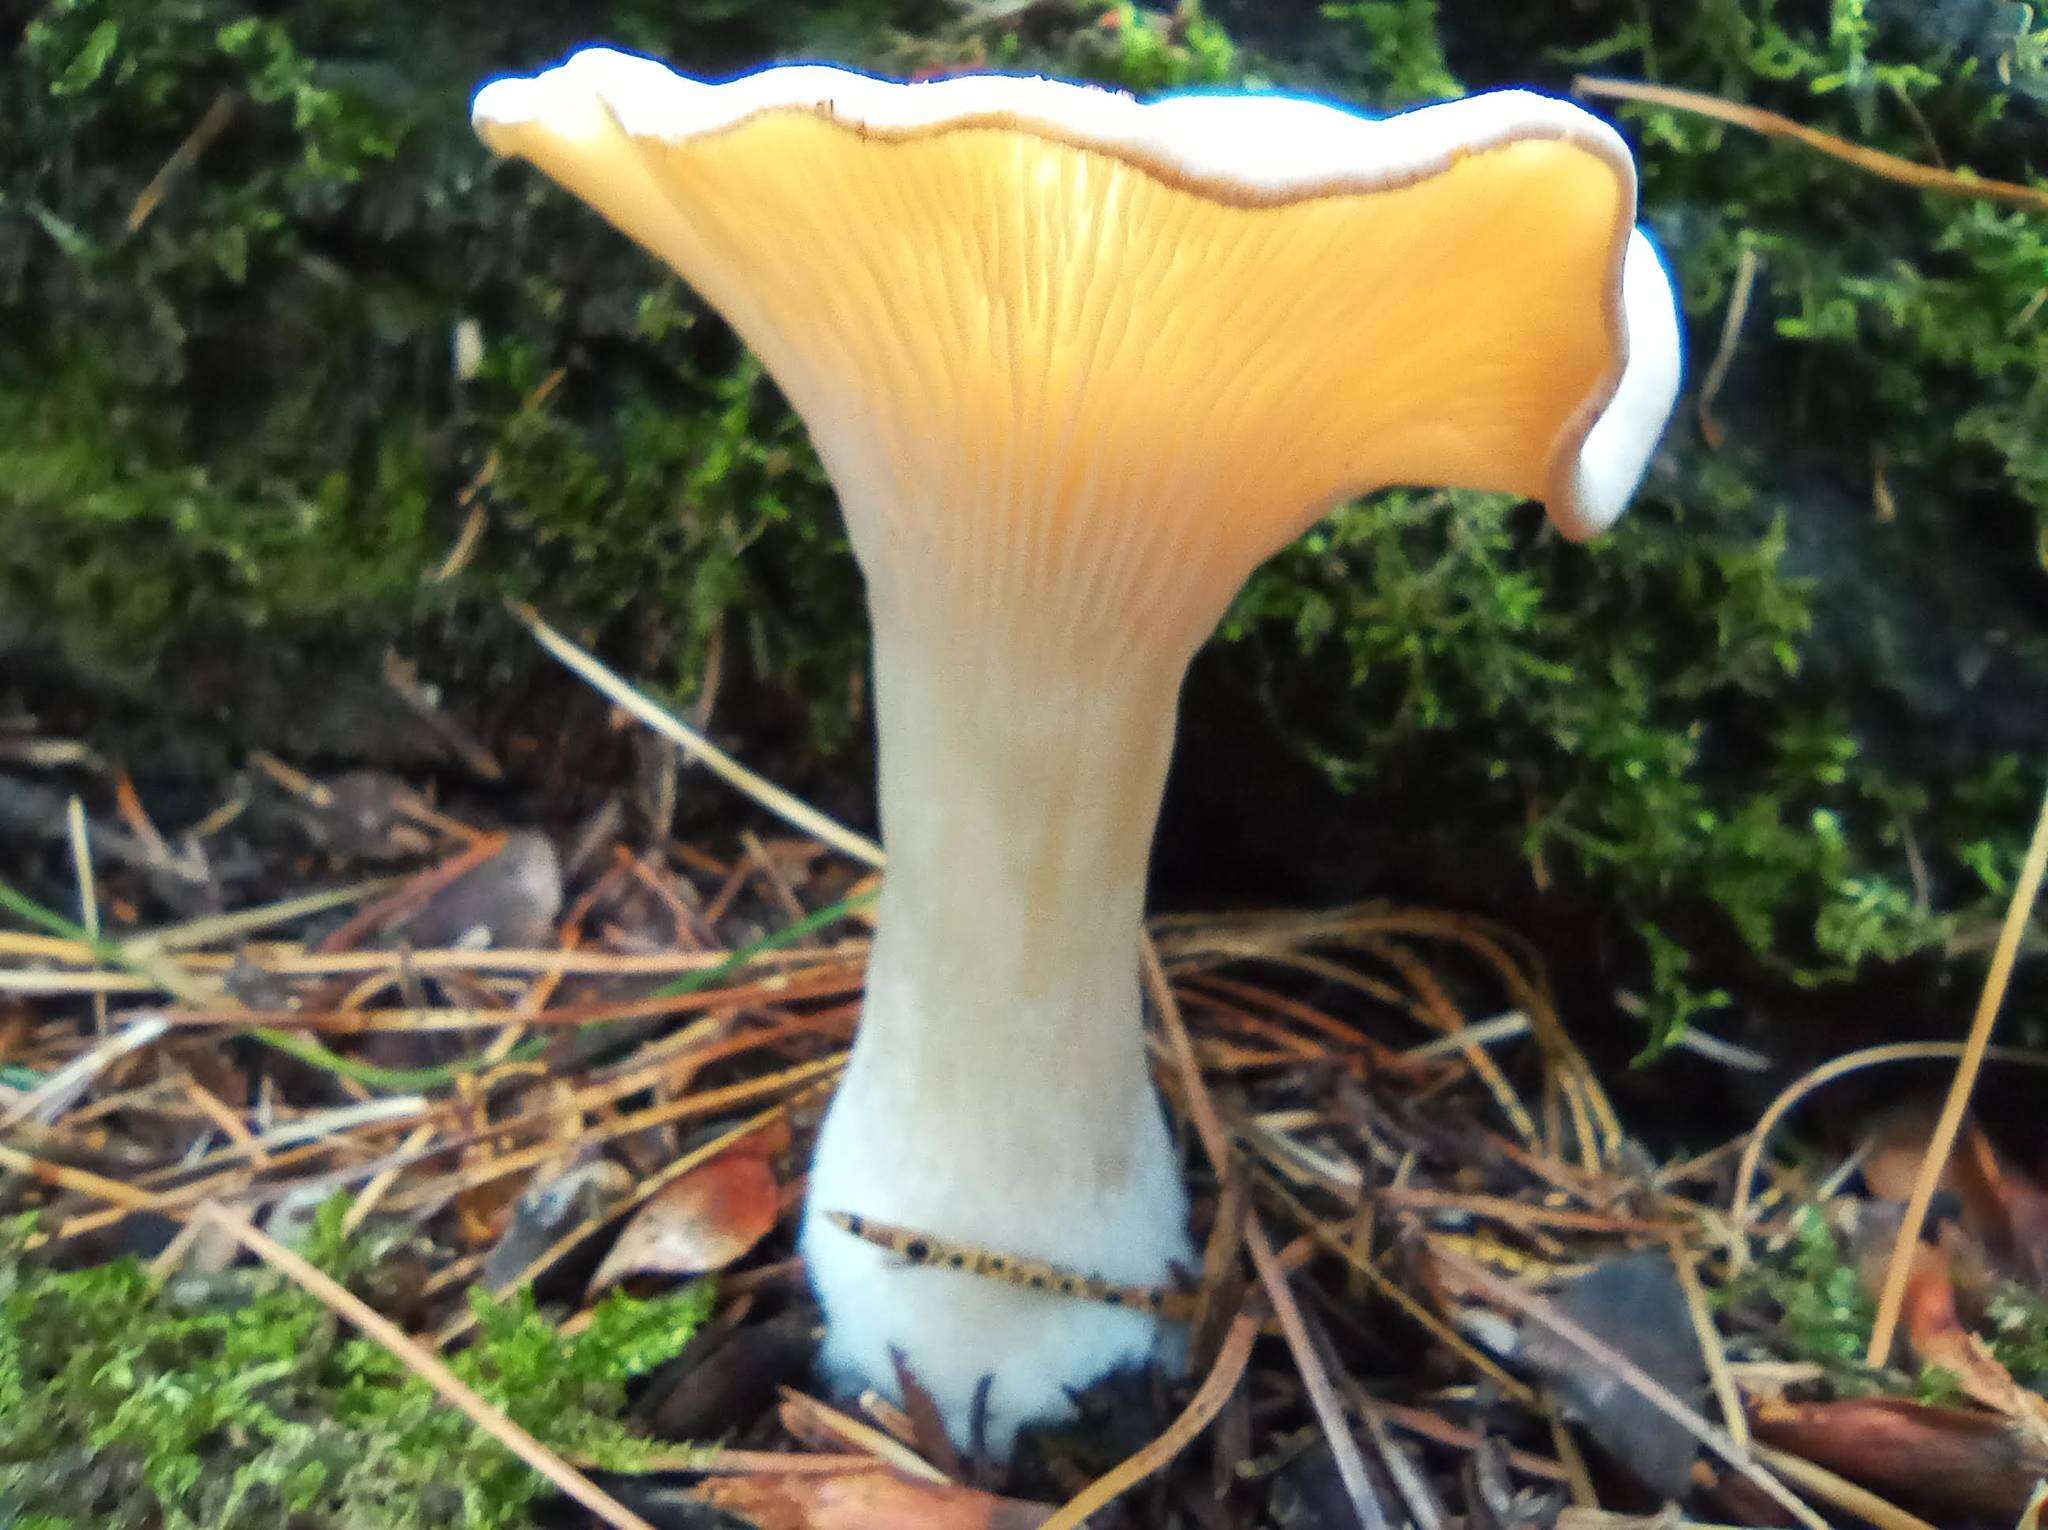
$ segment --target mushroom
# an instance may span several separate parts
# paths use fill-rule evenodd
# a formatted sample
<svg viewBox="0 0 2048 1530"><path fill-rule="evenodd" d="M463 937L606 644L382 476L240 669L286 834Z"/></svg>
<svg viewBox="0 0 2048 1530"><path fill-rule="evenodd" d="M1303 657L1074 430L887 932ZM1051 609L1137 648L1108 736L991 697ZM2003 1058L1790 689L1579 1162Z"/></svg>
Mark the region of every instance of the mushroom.
<svg viewBox="0 0 2048 1530"><path fill-rule="evenodd" d="M1625 508L1674 402L1681 349L1671 284L1635 219L1633 161L1614 129L1565 101L1511 90L1376 119L1282 94L1188 95L1149 101L1054 80L983 75L904 85L817 65L773 68L725 83L698 82L645 58L589 49L534 77L494 80L475 97L474 123L493 150L532 161L675 269L732 323L801 415L837 492L864 579L872 624L881 826L889 857L858 1040L817 1145L801 1239L826 1322L823 1364L838 1381L893 1392L899 1351L957 1435L1006 1452L1020 1423L1068 1413L1072 1391L1118 1366L1172 1353L1175 1338L1151 1312L1068 1299L894 1256L828 1218L845 1213L1133 1285L1164 1284L1192 1260L1178 1159L1148 1073L1138 977L1146 871L1185 668L1251 570L1342 500L1391 484L1469 487L1539 498L1565 537L1591 537Z"/></svg>

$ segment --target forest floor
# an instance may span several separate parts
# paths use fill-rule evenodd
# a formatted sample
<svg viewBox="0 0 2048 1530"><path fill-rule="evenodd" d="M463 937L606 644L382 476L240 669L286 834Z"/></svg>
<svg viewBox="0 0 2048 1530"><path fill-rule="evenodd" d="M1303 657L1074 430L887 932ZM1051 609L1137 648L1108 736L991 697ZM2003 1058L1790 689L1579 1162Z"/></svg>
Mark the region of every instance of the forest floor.
<svg viewBox="0 0 2048 1530"><path fill-rule="evenodd" d="M1190 1324L1189 1374L1105 1382L1075 1425L1034 1436L1004 1469L954 1448L910 1374L902 1398L828 1399L809 1375L816 1321L792 1238L810 1144L858 1016L876 872L866 843L718 759L713 768L806 833L737 832L713 846L634 834L616 800L556 836L460 814L391 776L314 777L262 760L259 789L303 831L296 852L238 837L246 796L168 837L118 771L104 816L70 813L77 918L0 886L0 1521L28 1526L537 1524L806 1527L1249 1526L2038 1525L2048 1464L2048 1195L1961 1112L2009 961L1996 962L1975 1045L1874 1048L1805 1075L1729 1140L1658 1163L1578 1049L1536 951L1511 930L1448 911L1393 906L1156 918L1145 957L1157 1077L1184 1149L1203 1267L1164 1299ZM1799 1147L1800 1108L1842 1076L1911 1057L1956 1059L1951 1111L1910 1104L1865 1124L1846 1153ZM270 901L217 909L218 867L256 858Z"/></svg>

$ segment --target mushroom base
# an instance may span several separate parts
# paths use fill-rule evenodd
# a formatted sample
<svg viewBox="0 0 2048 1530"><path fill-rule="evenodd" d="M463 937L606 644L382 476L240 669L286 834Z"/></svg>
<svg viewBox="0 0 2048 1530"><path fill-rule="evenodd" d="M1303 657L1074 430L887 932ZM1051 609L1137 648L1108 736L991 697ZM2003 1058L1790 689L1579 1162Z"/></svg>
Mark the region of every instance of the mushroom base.
<svg viewBox="0 0 2048 1530"><path fill-rule="evenodd" d="M1123 1285L1160 1285L1193 1262L1179 1165L1147 1064L1139 980L1145 865L1169 754L1181 652L1150 663L1088 664L1057 622L1033 638L927 593L914 618L877 597L875 679L883 837L889 853L854 1051L822 1129L810 1178L803 1251L827 1321L823 1368L844 1385L898 1392L893 1352L899 1350L960 1444L975 1445L976 1391L990 1377L980 1445L1006 1456L1020 1424L1071 1414L1071 1393L1110 1372L1177 1348L1153 1315L909 1262L829 1223L824 1213L844 1213Z"/></svg>
<svg viewBox="0 0 2048 1530"><path fill-rule="evenodd" d="M827 1324L819 1368L830 1385L849 1394L868 1387L900 1399L895 1353L933 1398L955 1443L1007 1460L1020 1426L1072 1417L1075 1392L1114 1371L1154 1361L1176 1369L1183 1363L1184 1330L1147 1312L1035 1291L991 1278L912 1262L828 1223L824 1211L847 1212L1066 1267L1121 1284L1163 1285L1195 1267L1179 1165L1155 1098L1130 1113L1128 1172L1114 1186L1077 1183L1050 1166L1071 1158L1071 1140L1019 1158L1012 1176L994 1184L933 1161L932 1138L906 1139L900 1120L868 1108L851 1075L823 1129L810 1181L801 1245ZM1053 1134L1058 1123L1041 1118L1019 1124ZM977 1432L977 1397L986 1377L987 1394Z"/></svg>

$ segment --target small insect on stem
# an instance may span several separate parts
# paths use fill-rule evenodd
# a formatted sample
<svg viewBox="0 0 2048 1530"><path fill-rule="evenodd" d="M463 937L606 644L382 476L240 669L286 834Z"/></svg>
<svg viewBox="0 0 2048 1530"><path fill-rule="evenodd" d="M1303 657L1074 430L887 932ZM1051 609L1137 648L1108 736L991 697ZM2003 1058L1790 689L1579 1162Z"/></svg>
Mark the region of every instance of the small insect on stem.
<svg viewBox="0 0 2048 1530"><path fill-rule="evenodd" d="M1131 1308L1179 1321L1190 1321L1196 1308L1196 1293L1157 1286L1120 1285L1055 1264L1005 1254L979 1246L839 1211L825 1211L824 1216L833 1226L899 1256L910 1264L957 1271L1056 1296Z"/></svg>

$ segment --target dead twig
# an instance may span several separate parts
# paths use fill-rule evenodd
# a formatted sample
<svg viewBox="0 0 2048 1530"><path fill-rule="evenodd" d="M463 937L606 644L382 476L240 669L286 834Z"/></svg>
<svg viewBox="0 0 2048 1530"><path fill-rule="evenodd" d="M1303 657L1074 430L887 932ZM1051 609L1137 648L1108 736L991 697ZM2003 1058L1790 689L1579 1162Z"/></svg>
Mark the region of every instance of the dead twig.
<svg viewBox="0 0 2048 1530"><path fill-rule="evenodd" d="M1740 1391L1729 1366L1722 1337L1714 1322L1707 1295L1701 1282L1693 1252L1676 1236L1668 1240L1668 1252L1707 1366L1708 1375L1727 1430L1738 1449L1748 1454L1752 1447L1747 1415L1743 1409Z"/></svg>
<svg viewBox="0 0 2048 1530"><path fill-rule="evenodd" d="M1791 140L1883 179L1948 196L2000 202L2048 213L2048 190L1925 165L1806 126L1782 114L1700 92L1642 82L1579 75L1572 84L1574 94L1633 101L1708 117L1770 137Z"/></svg>
<svg viewBox="0 0 2048 1530"><path fill-rule="evenodd" d="M1865 1362L1874 1369L1883 1366L1889 1358L1925 1216L1938 1186L1978 1078L2029 919L2048 868L2048 795L2044 795L2041 811L2019 875L1965 1045L1933 1133L1921 1161L1887 1266Z"/></svg>
<svg viewBox="0 0 2048 1530"><path fill-rule="evenodd" d="M1821 1501L1858 1516L1881 1530L1937 1530L1930 1523L1901 1509L1872 1492L1796 1455L1767 1446L1758 1445L1755 1452L1762 1462Z"/></svg>
<svg viewBox="0 0 2048 1530"><path fill-rule="evenodd" d="M1736 1171L1729 1216L1729 1260L1736 1271L1746 1267L1748 1258L1747 1233L1751 1217L1752 1189L1763 1153L1776 1127L1808 1094L1830 1082L1864 1068L1901 1062L1955 1059L1965 1055L1966 1042L1890 1043L1843 1055L1813 1069L1785 1088L1767 1107L1745 1139ZM2048 1068L2048 1052L2006 1047L1985 1047L1983 1059Z"/></svg>
<svg viewBox="0 0 2048 1530"><path fill-rule="evenodd" d="M643 694L548 624L529 606L513 605L512 614L550 654L632 716L680 746L695 761L798 830L812 835L862 863L879 869L886 861L880 844L848 828L746 766Z"/></svg>
<svg viewBox="0 0 2048 1530"><path fill-rule="evenodd" d="M1739 254L1715 354L1701 385L1696 408L1702 437L1710 448L1718 449L1724 438L1724 431L1712 410L1734 358L1742 324L1748 310L1760 261L1753 245L1744 244Z"/></svg>
<svg viewBox="0 0 2048 1530"><path fill-rule="evenodd" d="M1165 1466L1200 1435L1218 1415L1243 1378L1261 1325L1256 1313L1242 1310L1227 1329L1213 1368L1181 1414L1160 1435L1077 1494L1041 1525L1040 1530L1078 1530L1086 1519Z"/></svg>
<svg viewBox="0 0 2048 1530"><path fill-rule="evenodd" d="M791 1433L820 1432L909 1477L943 1486L950 1482L946 1473L890 1435L801 1392L786 1387L781 1390L785 1417L795 1414L795 1421L809 1426L808 1430L793 1429Z"/></svg>
<svg viewBox="0 0 2048 1530"><path fill-rule="evenodd" d="M212 103L192 130L155 174L132 205L126 221L127 233L138 231L160 204L172 185L195 165L200 156L230 123L238 105L237 93L224 90Z"/></svg>

